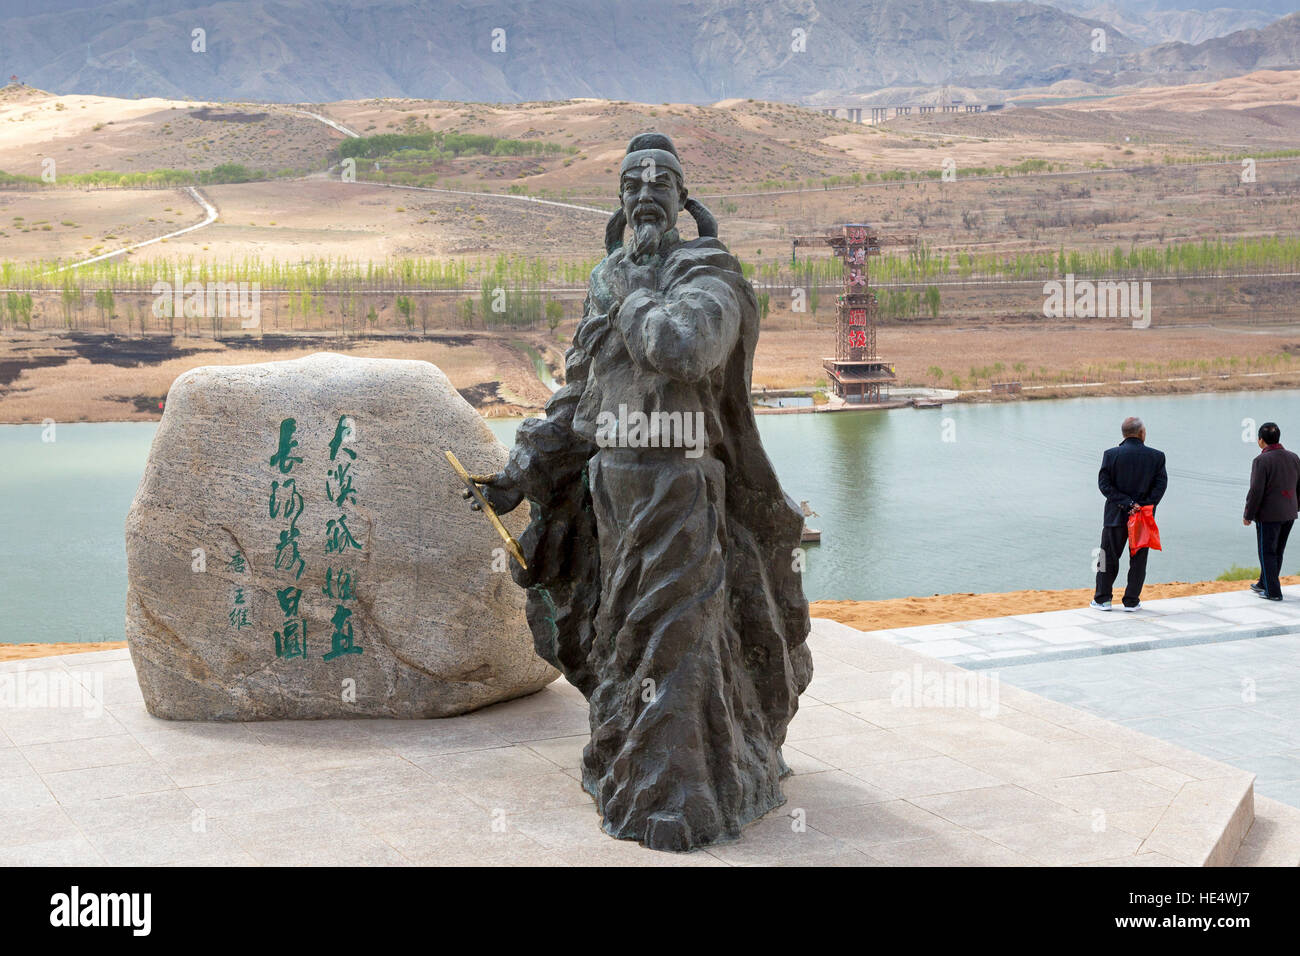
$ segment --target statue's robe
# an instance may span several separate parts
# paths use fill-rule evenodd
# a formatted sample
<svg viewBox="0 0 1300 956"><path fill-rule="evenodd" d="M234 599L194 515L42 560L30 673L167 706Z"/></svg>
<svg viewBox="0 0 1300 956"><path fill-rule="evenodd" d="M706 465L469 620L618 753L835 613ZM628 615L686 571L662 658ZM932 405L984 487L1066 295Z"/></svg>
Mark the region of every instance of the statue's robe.
<svg viewBox="0 0 1300 956"><path fill-rule="evenodd" d="M512 567L517 582L529 588L528 615L538 653L563 671L589 700L592 736L583 754L583 786L596 799L607 833L663 849L681 850L737 839L742 826L784 803L779 780L789 772L779 750L812 671L808 609L797 568L803 514L782 491L758 436L748 393L759 321L756 297L734 257L713 237L682 241L674 228L662 238L654 288L633 291L619 304L610 281L623 265L624 249L617 248L593 270L583 316L566 359L566 383L546 406L547 417L521 423L505 473L530 499L533 520L521 540L530 568ZM618 415L622 411L702 413L708 446L698 458L680 448L601 448L596 439L602 412Z"/></svg>

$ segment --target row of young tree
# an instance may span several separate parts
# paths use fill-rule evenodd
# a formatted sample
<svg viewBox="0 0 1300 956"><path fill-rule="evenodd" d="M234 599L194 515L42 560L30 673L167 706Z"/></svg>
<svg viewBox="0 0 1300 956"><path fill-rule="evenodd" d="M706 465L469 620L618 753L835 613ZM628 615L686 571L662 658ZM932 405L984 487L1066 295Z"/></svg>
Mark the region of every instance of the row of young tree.
<svg viewBox="0 0 1300 956"><path fill-rule="evenodd" d="M599 258L578 260L502 256L480 260L410 257L371 261L329 256L288 262L254 256L217 262L194 257L172 260L120 257L71 268L62 263L0 261L0 289L24 291L103 288L149 292L159 282L254 282L264 291L327 293L432 290L478 291L486 283L516 289L584 287ZM1090 278L1111 277L1194 276L1300 270L1300 236L1269 236L1143 246L995 253L968 252L938 253L922 243L904 252L891 251L870 260L871 285L926 282L947 279L1055 279L1068 274ZM757 284L772 289L803 286L827 291L843 281L843 262L827 253L794 258L741 263L745 275Z"/></svg>
<svg viewBox="0 0 1300 956"><path fill-rule="evenodd" d="M327 332L342 336L398 331L427 333L431 329L457 328L490 330L555 328L581 304L573 298L560 299L533 287L485 285L478 296L463 296L413 292L408 294L376 293L353 289L327 293L299 292L273 292L259 295L256 328L263 333ZM184 296L178 308L172 295L153 295L131 291L114 293L111 289L80 290L73 285L60 290L0 293L0 330L44 330L101 331L129 334L208 335L217 338L240 331L245 317L230 309L189 308Z"/></svg>
<svg viewBox="0 0 1300 956"><path fill-rule="evenodd" d="M48 290L108 288L115 290L151 291L160 283L251 283L266 291L329 293L429 290L477 290L485 276L509 286L584 286L599 259L569 260L500 256L490 259L471 260L404 257L378 261L333 257L311 258L295 262L249 257L219 261L199 259L193 256L171 260L118 257L71 268L58 261L19 262L0 259L0 289Z"/></svg>

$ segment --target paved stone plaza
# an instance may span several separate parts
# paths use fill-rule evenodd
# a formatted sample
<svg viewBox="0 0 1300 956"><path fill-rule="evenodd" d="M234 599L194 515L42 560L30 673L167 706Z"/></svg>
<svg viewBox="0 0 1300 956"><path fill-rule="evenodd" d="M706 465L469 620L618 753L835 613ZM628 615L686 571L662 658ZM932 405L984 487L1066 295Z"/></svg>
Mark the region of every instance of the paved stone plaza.
<svg viewBox="0 0 1300 956"><path fill-rule="evenodd" d="M578 760L587 735L586 705L575 689L561 681L534 695L455 718L426 721L378 720L192 724L159 720L146 714L126 650L0 664L0 678L28 693L27 706L0 706L0 865L85 864L173 864L916 865L1132 865L1300 862L1294 817L1262 812L1251 791L1252 774L1085 712L970 672L830 621L815 621L811 643L818 672L791 727L785 753L796 774L786 782L787 805L747 829L741 842L685 855L656 853L602 834L592 802L578 784ZM35 690L69 683L99 692L68 707L37 706ZM925 697L935 680L973 692L965 703Z"/></svg>
<svg viewBox="0 0 1300 956"><path fill-rule="evenodd" d="M1137 612L1100 612L1088 608L873 632L898 644L966 667L995 671L1001 680L1256 773L1255 792L1300 807L1300 586L1290 586L1283 602L1267 602L1243 591L1144 602Z"/></svg>

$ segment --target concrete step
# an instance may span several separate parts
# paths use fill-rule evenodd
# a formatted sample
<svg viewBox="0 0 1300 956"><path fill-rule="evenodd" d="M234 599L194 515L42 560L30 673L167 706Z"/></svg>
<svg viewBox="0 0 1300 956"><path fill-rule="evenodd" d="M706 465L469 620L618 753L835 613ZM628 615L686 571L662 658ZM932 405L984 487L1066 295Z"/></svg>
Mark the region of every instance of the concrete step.
<svg viewBox="0 0 1300 956"><path fill-rule="evenodd" d="M1224 866L1232 864L1255 820L1254 774L1078 709L1001 682L995 672L968 670L825 619L814 619L810 642L818 670L793 723L787 746L835 765L900 799L906 800L1019 854L1020 858L1048 865L1140 865ZM871 722L878 730L855 739L836 712ZM1052 813L1049 803L1071 813Z"/></svg>
<svg viewBox="0 0 1300 956"><path fill-rule="evenodd" d="M1255 809L1254 820L1232 861L1232 866L1268 866L1291 867L1300 866L1300 809L1265 797L1255 797Z"/></svg>

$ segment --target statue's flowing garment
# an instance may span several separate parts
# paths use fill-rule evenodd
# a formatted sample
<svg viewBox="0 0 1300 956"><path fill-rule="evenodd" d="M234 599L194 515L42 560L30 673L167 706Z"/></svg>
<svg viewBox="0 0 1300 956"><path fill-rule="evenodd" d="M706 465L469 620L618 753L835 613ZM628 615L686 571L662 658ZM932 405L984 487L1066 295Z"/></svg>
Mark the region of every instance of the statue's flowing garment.
<svg viewBox="0 0 1300 956"><path fill-rule="evenodd" d="M538 653L561 669L589 700L592 736L583 754L583 785L596 801L607 833L662 848L681 850L738 839L741 827L784 803L779 779L789 772L780 753L786 730L812 674L808 611L799 576L800 510L782 491L758 437L748 392L759 317L755 295L735 259L716 238L682 241L674 228L664 235L650 288L635 288L618 302L625 250L618 247L593 271L583 317L566 358L566 383L546 406L546 417L521 423L505 473L530 500L532 520L521 540L530 567L513 569L517 582L529 588L528 615ZM624 447L598 438L602 415L624 422L661 412L704 423L703 447Z"/></svg>

